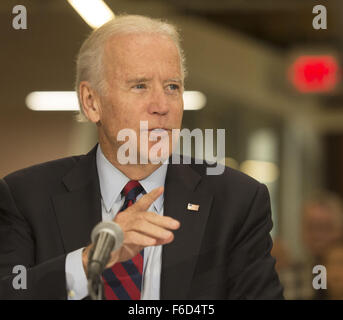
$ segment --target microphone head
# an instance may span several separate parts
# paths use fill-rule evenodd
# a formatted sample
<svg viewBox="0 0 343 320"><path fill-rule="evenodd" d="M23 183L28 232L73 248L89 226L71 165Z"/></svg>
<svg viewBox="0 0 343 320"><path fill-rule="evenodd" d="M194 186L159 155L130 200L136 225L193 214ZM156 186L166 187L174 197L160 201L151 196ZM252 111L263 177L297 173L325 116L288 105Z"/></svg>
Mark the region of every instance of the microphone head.
<svg viewBox="0 0 343 320"><path fill-rule="evenodd" d="M91 234L91 239L92 243L95 243L97 238L100 233L107 233L112 236L114 237L115 241L114 247L112 251L114 251L120 248L122 244L124 239L124 235L122 230L120 226L116 223L112 221L108 221L104 222L101 222L94 227Z"/></svg>

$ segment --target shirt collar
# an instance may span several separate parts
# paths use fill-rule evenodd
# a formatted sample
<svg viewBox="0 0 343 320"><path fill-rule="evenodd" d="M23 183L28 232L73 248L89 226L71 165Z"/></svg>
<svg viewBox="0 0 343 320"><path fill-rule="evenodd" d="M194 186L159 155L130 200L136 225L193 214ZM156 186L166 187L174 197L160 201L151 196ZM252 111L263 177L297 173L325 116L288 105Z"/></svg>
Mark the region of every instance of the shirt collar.
<svg viewBox="0 0 343 320"><path fill-rule="evenodd" d="M110 211L115 201L120 199L122 190L130 179L108 161L101 149L100 144L98 144L96 156L96 161L99 178L100 188L101 193L104 204L107 211ZM139 181L146 193L148 193L157 187L164 186L168 164L168 159L162 165L149 176ZM163 206L164 194L154 201L154 206L157 212L160 212Z"/></svg>

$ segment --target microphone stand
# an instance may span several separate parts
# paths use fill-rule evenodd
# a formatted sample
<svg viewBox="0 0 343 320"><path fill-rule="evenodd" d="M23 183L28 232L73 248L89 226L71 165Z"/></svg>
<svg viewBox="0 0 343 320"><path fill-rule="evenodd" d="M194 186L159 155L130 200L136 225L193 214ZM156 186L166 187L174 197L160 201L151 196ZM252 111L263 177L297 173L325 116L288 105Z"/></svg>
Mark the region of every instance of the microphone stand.
<svg viewBox="0 0 343 320"><path fill-rule="evenodd" d="M92 243L96 244L89 250L88 259L87 271L88 287L89 296L94 300L102 300L104 296L104 287L102 278L102 274L110 258L111 252L117 249L122 245L124 236L120 226L112 221L110 222L100 222L93 230L91 236Z"/></svg>
<svg viewBox="0 0 343 320"><path fill-rule="evenodd" d="M92 277L88 279L88 291L90 296L92 300L103 300L104 294L104 288L102 279L101 275L93 277Z"/></svg>
<svg viewBox="0 0 343 320"><path fill-rule="evenodd" d="M89 253L88 260L88 267L87 265L88 272L87 276L88 280L88 291L90 296L92 300L103 300L104 294L104 287L102 278L102 274L103 268L100 262L96 260L92 260L93 255L94 251L94 248L92 248Z"/></svg>

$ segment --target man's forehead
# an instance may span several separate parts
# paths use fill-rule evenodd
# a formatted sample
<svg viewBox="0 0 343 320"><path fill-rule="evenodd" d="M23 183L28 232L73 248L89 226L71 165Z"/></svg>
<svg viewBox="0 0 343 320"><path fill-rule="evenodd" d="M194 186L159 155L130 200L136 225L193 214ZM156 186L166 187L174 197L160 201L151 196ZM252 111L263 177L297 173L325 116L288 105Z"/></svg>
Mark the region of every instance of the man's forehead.
<svg viewBox="0 0 343 320"><path fill-rule="evenodd" d="M149 78L157 70L168 70L167 78L181 79L182 78L180 57L176 46L172 40L164 36L153 34L124 34L112 36L107 43L105 49L105 65L107 70L114 70L121 73L121 77L129 80L133 80L139 78Z"/></svg>
<svg viewBox="0 0 343 320"><path fill-rule="evenodd" d="M152 33L144 33L140 34L136 33L125 33L121 34L114 35L107 40L105 45L105 49L106 53L110 54L123 53L126 55L133 54L139 54L142 50L146 49L148 51L153 46L159 48L167 48L173 52L178 54L176 45L171 38L165 35ZM139 46L140 51L136 51Z"/></svg>

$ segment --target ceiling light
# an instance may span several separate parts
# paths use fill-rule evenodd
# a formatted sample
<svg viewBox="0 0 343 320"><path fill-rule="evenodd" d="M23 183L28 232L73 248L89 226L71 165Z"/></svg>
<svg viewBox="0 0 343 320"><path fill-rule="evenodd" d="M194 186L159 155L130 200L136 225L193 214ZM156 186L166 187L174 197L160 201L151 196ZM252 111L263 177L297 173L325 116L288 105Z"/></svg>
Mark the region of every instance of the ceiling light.
<svg viewBox="0 0 343 320"><path fill-rule="evenodd" d="M36 91L30 93L26 98L26 104L29 109L36 111L79 111L79 105L76 93L75 91ZM204 94L200 92L194 91L185 91L183 95L184 99L184 110L195 110L202 109L206 102L206 98Z"/></svg>
<svg viewBox="0 0 343 320"><path fill-rule="evenodd" d="M183 95L184 105L184 109L187 110L199 110L203 108L206 104L206 96L202 93L198 91L185 91Z"/></svg>
<svg viewBox="0 0 343 320"><path fill-rule="evenodd" d="M29 109L36 111L75 111L79 110L78 105L78 101L76 93L73 91L60 91L62 92L54 91L51 92L47 91L36 91L30 93L26 98L26 104Z"/></svg>
<svg viewBox="0 0 343 320"><path fill-rule="evenodd" d="M69 3L78 13L85 21L88 25L94 29L101 26L110 20L114 18L114 14L104 1L100 0L68 0Z"/></svg>

